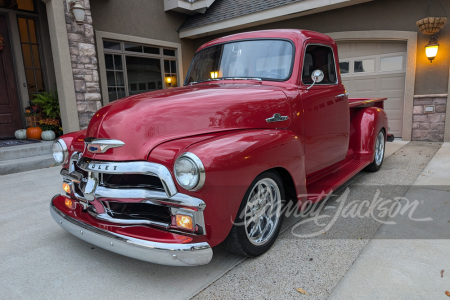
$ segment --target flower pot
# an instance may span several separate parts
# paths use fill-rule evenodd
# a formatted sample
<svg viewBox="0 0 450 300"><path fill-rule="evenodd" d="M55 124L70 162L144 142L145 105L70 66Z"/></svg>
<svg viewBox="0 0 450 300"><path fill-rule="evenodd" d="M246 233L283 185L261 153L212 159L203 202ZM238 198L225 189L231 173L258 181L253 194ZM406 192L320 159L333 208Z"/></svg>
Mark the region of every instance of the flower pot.
<svg viewBox="0 0 450 300"><path fill-rule="evenodd" d="M29 127L35 127L39 125L39 121L42 119L41 116L26 116L26 120L28 128Z"/></svg>
<svg viewBox="0 0 450 300"><path fill-rule="evenodd" d="M56 136L54 131L50 130L45 130L47 131L43 131L41 135L42 140L50 141L55 139Z"/></svg>
<svg viewBox="0 0 450 300"><path fill-rule="evenodd" d="M16 139L21 140L23 140L27 138L26 129L15 130L15 135Z"/></svg>

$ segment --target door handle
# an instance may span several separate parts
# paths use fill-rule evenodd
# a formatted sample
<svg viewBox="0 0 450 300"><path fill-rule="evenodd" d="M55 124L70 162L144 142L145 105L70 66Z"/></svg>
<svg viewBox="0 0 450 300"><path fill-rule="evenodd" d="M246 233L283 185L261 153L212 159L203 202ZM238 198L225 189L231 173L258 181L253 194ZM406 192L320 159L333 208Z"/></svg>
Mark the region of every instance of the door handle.
<svg viewBox="0 0 450 300"><path fill-rule="evenodd" d="M341 98L345 97L349 95L348 93L343 93L345 94L340 94L335 97L337 98Z"/></svg>

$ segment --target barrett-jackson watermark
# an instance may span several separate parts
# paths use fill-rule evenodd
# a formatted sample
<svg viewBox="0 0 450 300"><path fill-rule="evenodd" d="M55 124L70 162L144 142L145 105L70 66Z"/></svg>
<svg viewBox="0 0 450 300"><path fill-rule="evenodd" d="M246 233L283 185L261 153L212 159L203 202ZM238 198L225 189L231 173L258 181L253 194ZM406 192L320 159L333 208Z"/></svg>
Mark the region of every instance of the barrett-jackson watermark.
<svg viewBox="0 0 450 300"><path fill-rule="evenodd" d="M299 217L303 218L291 228L291 232L294 236L302 238L308 238L318 236L329 230L336 222L340 218L346 219L347 218L369 218L381 224L394 225L398 224L392 219L398 216L407 216L411 221L423 222L432 221L432 217L420 218L415 216L416 209L421 205L421 201L417 200L411 200L404 197L395 197L391 199L381 197L381 191L377 190L371 200L349 200L350 189L348 188L331 204L328 203L332 195L328 194L322 201L313 204L309 203L299 209L294 208L289 211L286 205L285 215L288 216L293 213L295 217ZM302 234L295 232L298 227L309 223L313 223L320 228L316 231ZM329 214L328 211L334 211Z"/></svg>
<svg viewBox="0 0 450 300"><path fill-rule="evenodd" d="M388 198L382 197L380 189L376 189L371 200L350 200L350 188L346 188L344 192L337 198L333 193L316 195L323 200L314 203L310 201L305 201L300 205L290 202L285 206L269 204L264 204L266 207L259 207L254 214L249 216L248 212L253 210L254 203L263 203L265 202L260 200L267 196L263 193L255 196L261 199L252 199L249 201L250 209L243 210L238 222L234 225L238 225L248 226L249 222L257 223L265 219L269 222L274 219L275 214L279 216L299 218L300 220L293 225L290 232L295 236L301 238L312 238L323 234L331 229L339 219L360 219L369 218L381 224L392 225L397 225L395 218L400 216L415 222L429 222L434 220L430 217L421 217L417 216L416 211L420 205L424 205L422 201L409 199L405 197L396 197ZM307 232L298 233L299 229L309 225L312 225Z"/></svg>

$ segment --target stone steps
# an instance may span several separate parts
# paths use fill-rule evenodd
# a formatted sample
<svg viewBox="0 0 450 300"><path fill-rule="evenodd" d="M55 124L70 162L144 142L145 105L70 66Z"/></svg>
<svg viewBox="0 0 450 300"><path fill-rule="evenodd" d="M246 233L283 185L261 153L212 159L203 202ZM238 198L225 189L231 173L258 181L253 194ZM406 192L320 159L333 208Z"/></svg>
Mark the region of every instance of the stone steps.
<svg viewBox="0 0 450 300"><path fill-rule="evenodd" d="M42 141L39 143L6 147L0 147L0 175L10 174L55 166L56 164L52 156L52 141Z"/></svg>

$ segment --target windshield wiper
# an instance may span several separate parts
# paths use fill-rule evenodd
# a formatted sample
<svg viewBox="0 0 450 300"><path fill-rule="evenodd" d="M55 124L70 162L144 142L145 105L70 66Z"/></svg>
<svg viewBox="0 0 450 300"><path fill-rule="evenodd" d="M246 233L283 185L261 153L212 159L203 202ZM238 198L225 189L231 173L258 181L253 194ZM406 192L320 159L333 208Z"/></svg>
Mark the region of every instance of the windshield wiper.
<svg viewBox="0 0 450 300"><path fill-rule="evenodd" d="M212 79L208 79L194 82L190 82L189 85L191 85L205 82L216 81L223 80L221 79L216 78Z"/></svg>
<svg viewBox="0 0 450 300"><path fill-rule="evenodd" d="M262 79L261 78L253 77L222 77L217 79L224 80L255 80L262 81Z"/></svg>
<svg viewBox="0 0 450 300"><path fill-rule="evenodd" d="M200 83L213 81L228 80L253 80L262 81L262 79L261 78L253 77L219 77L221 78L207 79L203 80L194 82L190 82L189 85L197 84Z"/></svg>

